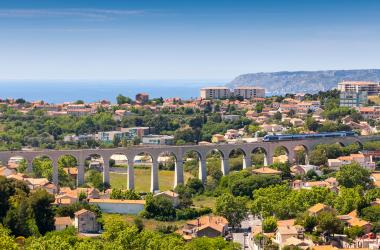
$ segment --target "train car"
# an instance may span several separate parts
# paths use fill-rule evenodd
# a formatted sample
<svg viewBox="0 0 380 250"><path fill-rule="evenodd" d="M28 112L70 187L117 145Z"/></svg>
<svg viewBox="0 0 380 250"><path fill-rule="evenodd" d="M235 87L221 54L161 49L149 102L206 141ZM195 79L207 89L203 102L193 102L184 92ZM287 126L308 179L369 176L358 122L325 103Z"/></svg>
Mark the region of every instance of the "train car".
<svg viewBox="0 0 380 250"><path fill-rule="evenodd" d="M300 140L309 139L324 138L337 137L341 137L356 136L356 133L352 131L340 131L336 132L324 132L312 134L298 134L278 135L268 135L264 136L263 141L266 142L277 141Z"/></svg>

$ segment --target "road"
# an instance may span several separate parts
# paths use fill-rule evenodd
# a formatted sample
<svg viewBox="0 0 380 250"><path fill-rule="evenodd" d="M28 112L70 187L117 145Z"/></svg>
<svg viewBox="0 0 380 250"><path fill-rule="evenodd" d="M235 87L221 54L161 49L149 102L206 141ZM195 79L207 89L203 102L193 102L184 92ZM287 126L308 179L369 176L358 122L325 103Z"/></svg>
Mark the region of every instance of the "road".
<svg viewBox="0 0 380 250"><path fill-rule="evenodd" d="M238 243L241 244L243 250L244 249L253 250L253 245L251 239L251 232L250 228L254 226L261 225L261 220L253 217L252 215L249 215L248 218L241 223L241 229L237 232L233 233L233 241Z"/></svg>

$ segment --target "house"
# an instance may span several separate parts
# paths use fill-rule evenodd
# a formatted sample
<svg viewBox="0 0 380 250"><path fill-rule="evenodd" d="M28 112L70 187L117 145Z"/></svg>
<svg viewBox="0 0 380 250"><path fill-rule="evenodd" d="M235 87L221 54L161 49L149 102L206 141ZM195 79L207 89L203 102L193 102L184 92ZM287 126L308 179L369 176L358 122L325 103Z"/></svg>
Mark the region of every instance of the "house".
<svg viewBox="0 0 380 250"><path fill-rule="evenodd" d="M14 169L11 169L7 167L0 167L0 176L2 176L6 177L17 173L16 172Z"/></svg>
<svg viewBox="0 0 380 250"><path fill-rule="evenodd" d="M168 190L167 191L161 192L154 195L156 197L162 196L167 198L167 199L171 200L171 203L172 201L174 207L177 207L179 204L180 203L179 196L178 194L172 191Z"/></svg>
<svg viewBox="0 0 380 250"><path fill-rule="evenodd" d="M262 167L260 168L254 169L253 168L252 173L262 175L278 175L282 173L283 172L267 167Z"/></svg>
<svg viewBox="0 0 380 250"><path fill-rule="evenodd" d="M280 245L280 249L285 246L286 241L291 238L297 238L295 239L302 238L303 238L303 233L304 231L302 227L297 225L296 226L292 225L287 225L283 226L279 226L276 231L275 236L275 242Z"/></svg>
<svg viewBox="0 0 380 250"><path fill-rule="evenodd" d="M224 217L207 215L208 216L203 216L195 220L188 221L185 226L181 229L176 232L183 236L185 240L190 240L197 237L214 237L225 236L227 233L228 225L228 221Z"/></svg>
<svg viewBox="0 0 380 250"><path fill-rule="evenodd" d="M284 242L283 246L287 246L291 247L300 248L306 250L306 249L310 249L310 247L314 246L314 244L312 240L305 238L303 238L301 239L293 236L289 238ZM280 249L282 248L280 245Z"/></svg>
<svg viewBox="0 0 380 250"><path fill-rule="evenodd" d="M299 127L304 125L304 121L302 119L296 118L292 118L290 121L291 124L295 127Z"/></svg>
<svg viewBox="0 0 380 250"><path fill-rule="evenodd" d="M73 226L73 223L70 217L57 217L53 218L55 219L55 229L56 231L60 231L65 229L71 226Z"/></svg>
<svg viewBox="0 0 380 250"><path fill-rule="evenodd" d="M347 226L351 227L355 227L354 226L362 228L364 233L368 233L372 231L371 230L372 227L370 222L363 220L357 216L357 211L355 210L346 215L342 215L338 216L339 219L344 222Z"/></svg>
<svg viewBox="0 0 380 250"><path fill-rule="evenodd" d="M108 213L127 214L137 214L144 210L145 204L145 200L129 200L109 199L89 199L88 202L90 204L99 206L102 212Z"/></svg>
<svg viewBox="0 0 380 250"><path fill-rule="evenodd" d="M315 205L311 207L307 210L310 215L319 215L321 212L332 211L332 208L329 206L325 205L321 203L319 203L315 204Z"/></svg>
<svg viewBox="0 0 380 250"><path fill-rule="evenodd" d="M99 224L98 224L96 215L94 212L84 209L82 209L74 213L75 217L74 225L78 232L83 233L91 233L98 232L99 228Z"/></svg>
<svg viewBox="0 0 380 250"><path fill-rule="evenodd" d="M76 179L78 174L78 168L74 167L66 167L68 168L63 168L63 169L72 179Z"/></svg>
<svg viewBox="0 0 380 250"><path fill-rule="evenodd" d="M219 134L214 134L212 137L211 141L213 142L211 143L220 143L225 142L225 137L223 135Z"/></svg>

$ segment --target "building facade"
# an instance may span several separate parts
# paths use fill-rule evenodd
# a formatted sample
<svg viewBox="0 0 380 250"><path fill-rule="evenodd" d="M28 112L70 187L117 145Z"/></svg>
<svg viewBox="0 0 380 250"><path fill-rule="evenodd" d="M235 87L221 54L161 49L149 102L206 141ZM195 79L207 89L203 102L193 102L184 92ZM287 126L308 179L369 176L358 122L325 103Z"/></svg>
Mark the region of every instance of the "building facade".
<svg viewBox="0 0 380 250"><path fill-rule="evenodd" d="M361 107L366 105L367 103L368 105L368 93L364 91L362 92L355 92L352 91L348 92L341 92L340 95L340 106L343 107L351 107L349 108L357 107Z"/></svg>
<svg viewBox="0 0 380 250"><path fill-rule="evenodd" d="M230 97L231 95L230 89L226 87L205 87L200 90L200 95L202 99L226 99Z"/></svg>
<svg viewBox="0 0 380 250"><path fill-rule="evenodd" d="M338 83L338 90L342 92L357 92L355 93L363 92L367 92L369 96L378 95L379 93L379 88L380 86L378 82L373 82L355 81L343 81L345 82Z"/></svg>
<svg viewBox="0 0 380 250"><path fill-rule="evenodd" d="M233 93L233 94L235 97L240 96L244 98L244 99L263 98L265 97L265 89L260 87L250 86L240 86L242 87L238 87L234 88Z"/></svg>

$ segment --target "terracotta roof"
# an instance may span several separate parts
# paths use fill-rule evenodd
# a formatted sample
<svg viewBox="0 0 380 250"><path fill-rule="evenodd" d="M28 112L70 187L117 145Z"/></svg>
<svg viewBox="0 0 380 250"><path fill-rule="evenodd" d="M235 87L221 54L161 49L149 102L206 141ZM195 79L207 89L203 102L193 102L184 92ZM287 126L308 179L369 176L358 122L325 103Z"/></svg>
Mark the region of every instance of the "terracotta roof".
<svg viewBox="0 0 380 250"><path fill-rule="evenodd" d="M57 217L53 218L55 219L55 225L72 225L72 221L70 217Z"/></svg>
<svg viewBox="0 0 380 250"><path fill-rule="evenodd" d="M277 233L284 235L297 235L298 233L297 228L293 226L285 225L287 226L279 226L277 229Z"/></svg>
<svg viewBox="0 0 380 250"><path fill-rule="evenodd" d="M89 199L89 203L114 203L114 204L118 203L127 204L143 204L143 205L147 202L144 200L128 200L110 199Z"/></svg>
<svg viewBox="0 0 380 250"><path fill-rule="evenodd" d="M278 227L289 226L294 226L295 220L296 219L290 219L288 220L281 220L277 221L277 225Z"/></svg>
<svg viewBox="0 0 380 250"><path fill-rule="evenodd" d="M228 221L223 217L219 216L203 216L195 220L188 221L187 223L188 225L192 225L196 227L198 231L210 227L217 231L222 232L224 227L227 225L228 225Z"/></svg>
<svg viewBox="0 0 380 250"><path fill-rule="evenodd" d="M325 209L325 208L329 208L330 207L321 203L318 203L308 209L308 212L313 213L317 213Z"/></svg>
<svg viewBox="0 0 380 250"><path fill-rule="evenodd" d="M75 216L78 216L88 212L90 213L94 213L93 212L85 209L82 209L74 213Z"/></svg>

